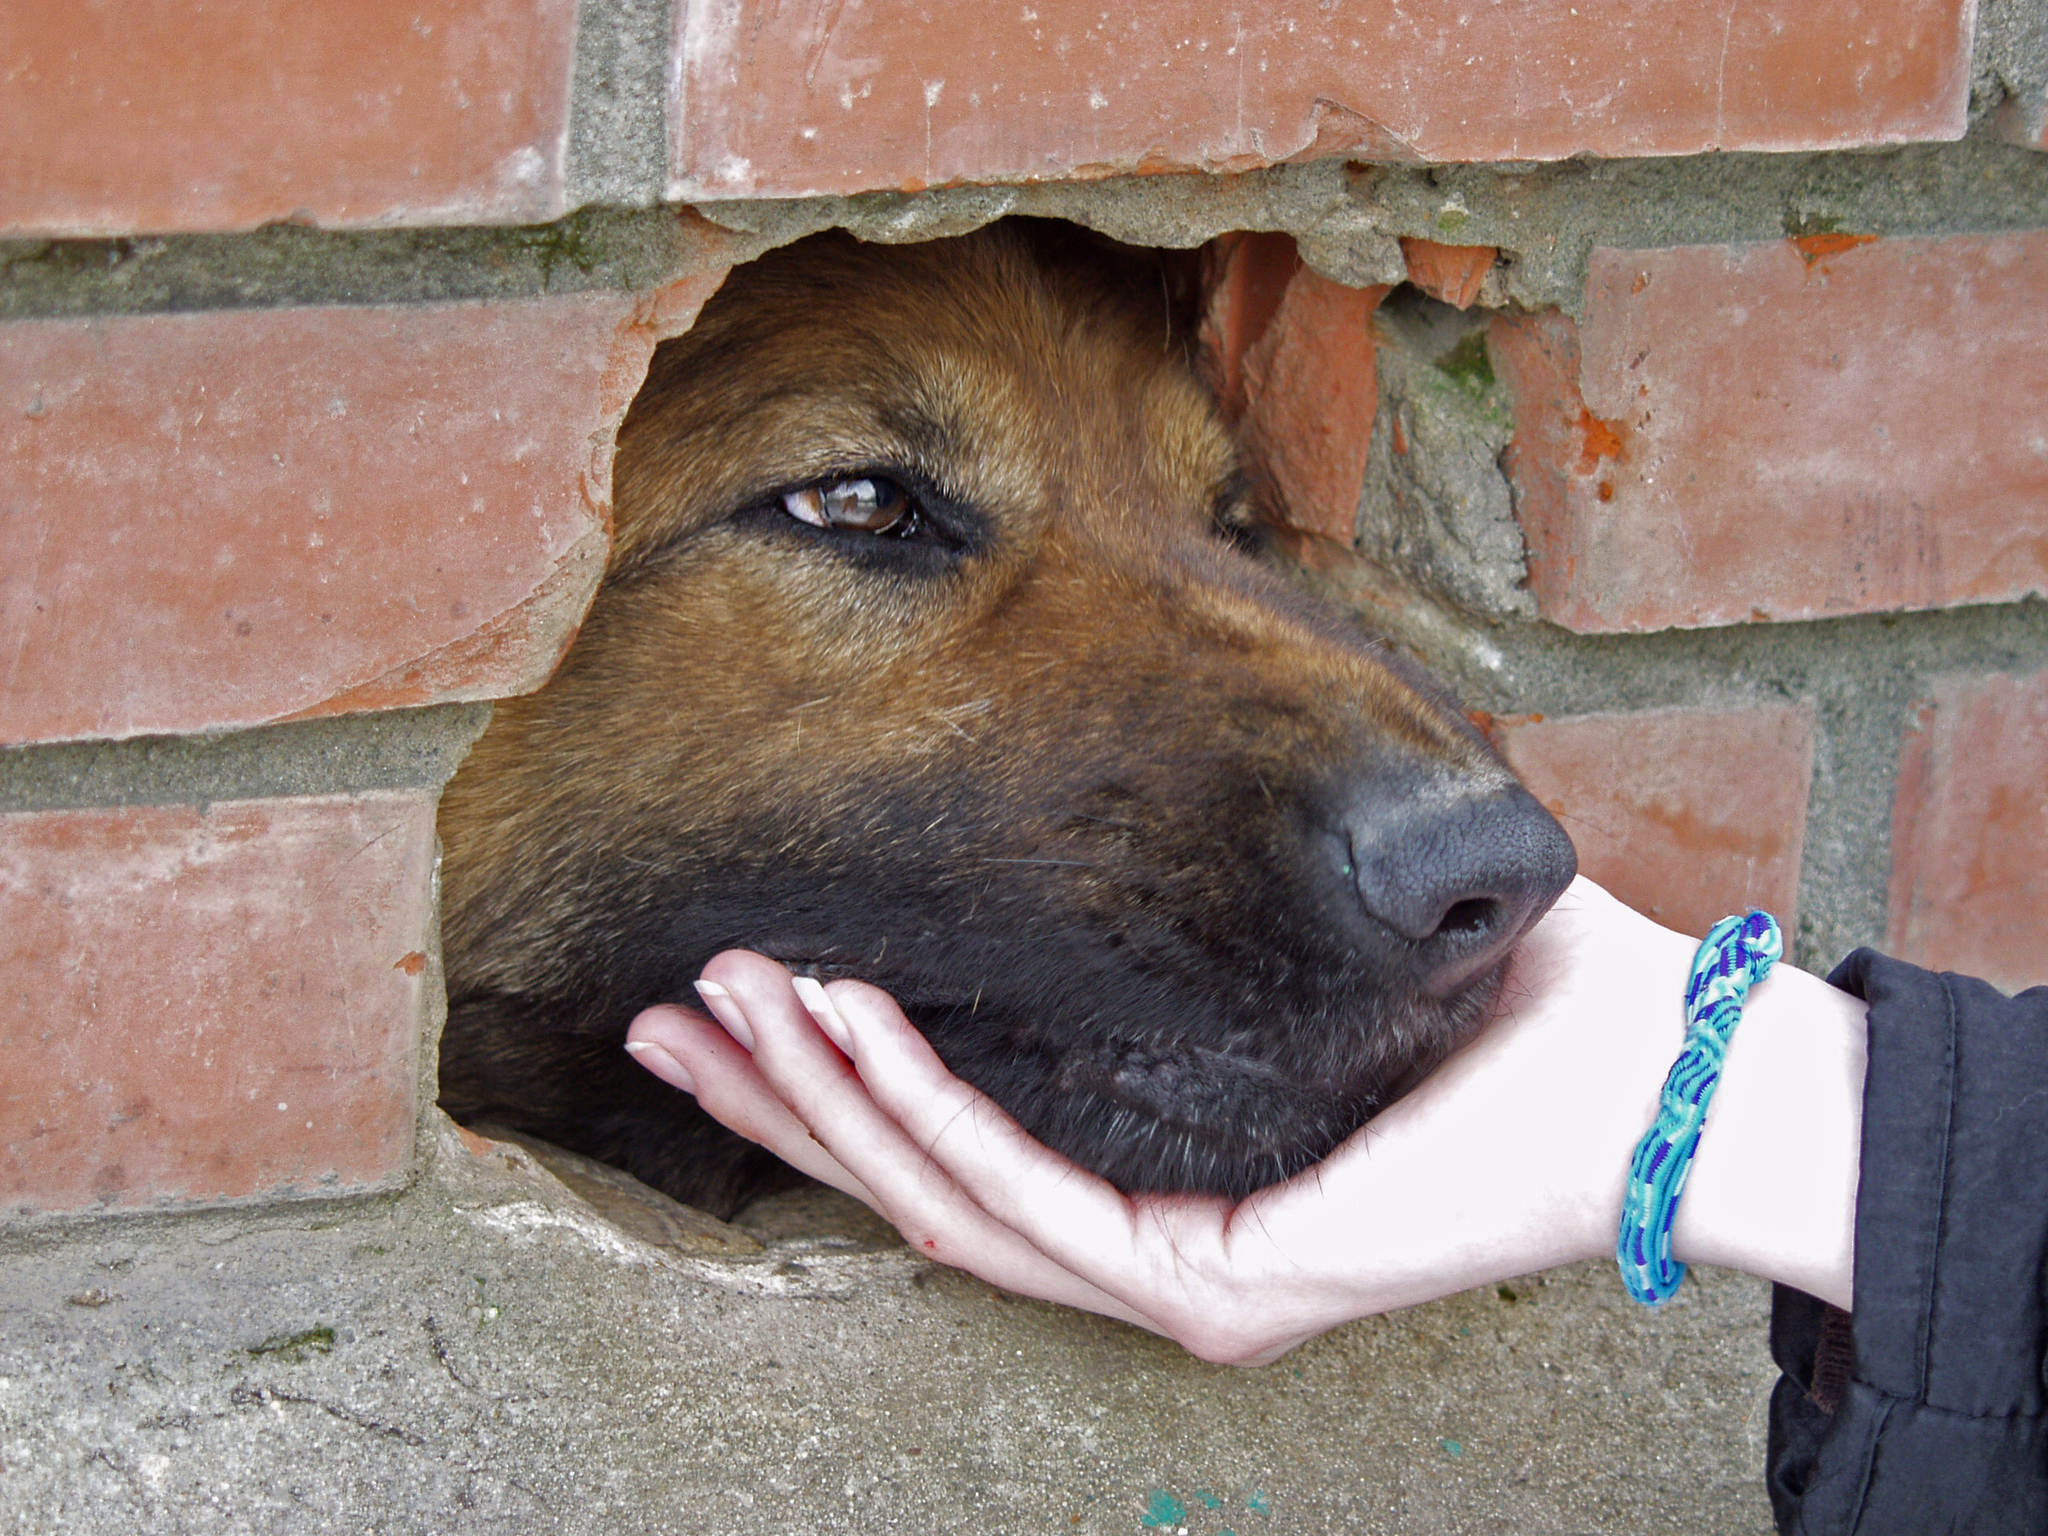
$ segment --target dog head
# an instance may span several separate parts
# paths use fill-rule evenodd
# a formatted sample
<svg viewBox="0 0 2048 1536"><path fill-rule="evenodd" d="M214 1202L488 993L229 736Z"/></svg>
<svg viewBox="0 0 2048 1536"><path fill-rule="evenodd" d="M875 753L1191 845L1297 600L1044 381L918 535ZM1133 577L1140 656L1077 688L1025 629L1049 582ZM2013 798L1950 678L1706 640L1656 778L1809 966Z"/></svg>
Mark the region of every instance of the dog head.
<svg viewBox="0 0 2048 1536"><path fill-rule="evenodd" d="M734 272L689 335L663 346L619 437L615 560L574 650L543 692L505 704L444 806L451 992L521 998L554 1027L616 1040L639 1007L678 998L718 949L748 946L821 976L857 976L890 989L953 1070L992 1095L1042 1139L1127 1189L1249 1192L1318 1160L1483 1016L1509 951L1572 876L1571 844L1437 685L1232 547L1244 495L1231 441L1190 366L1172 273L1136 253L1103 251L1051 228L1014 225L902 249L818 236Z"/></svg>

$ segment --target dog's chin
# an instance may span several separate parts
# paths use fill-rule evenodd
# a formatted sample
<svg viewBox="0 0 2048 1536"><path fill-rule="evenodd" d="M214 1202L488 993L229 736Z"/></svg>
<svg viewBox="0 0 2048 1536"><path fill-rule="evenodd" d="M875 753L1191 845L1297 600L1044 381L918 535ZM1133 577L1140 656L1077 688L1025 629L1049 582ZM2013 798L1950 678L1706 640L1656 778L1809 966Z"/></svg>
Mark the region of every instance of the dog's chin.
<svg viewBox="0 0 2048 1536"><path fill-rule="evenodd" d="M1032 1046L1010 1054L990 1047L1006 1033L991 1008L980 1009L980 1029L971 1047L956 1034L957 1010L908 1007L907 1014L960 1075L994 1098L1040 1141L1129 1194L1195 1193L1238 1199L1294 1177L1331 1154L1371 1118L1417 1084L1489 1018L1507 965L1503 960L1448 999L1374 997L1349 1017L1296 1018L1277 1031L1282 1047L1259 1055L1182 1040L1161 1046L1097 1039L1063 1048L1048 1044L1042 1025Z"/></svg>
<svg viewBox="0 0 2048 1536"><path fill-rule="evenodd" d="M1193 1193L1239 1198L1293 1177L1332 1152L1372 1115L1372 1101L1318 1087L1285 1089L1254 1072L1236 1076L1211 1064L1146 1055L1128 1060L1112 1074L1105 1092L1080 1092L1061 1104L1045 1135L1048 1144L1127 1193ZM1154 1108L1155 1090L1165 1081L1181 1082L1192 1089L1188 1104ZM1228 1119L1213 1119L1199 1110L1228 1105ZM1199 1091L1189 1080L1200 1075Z"/></svg>

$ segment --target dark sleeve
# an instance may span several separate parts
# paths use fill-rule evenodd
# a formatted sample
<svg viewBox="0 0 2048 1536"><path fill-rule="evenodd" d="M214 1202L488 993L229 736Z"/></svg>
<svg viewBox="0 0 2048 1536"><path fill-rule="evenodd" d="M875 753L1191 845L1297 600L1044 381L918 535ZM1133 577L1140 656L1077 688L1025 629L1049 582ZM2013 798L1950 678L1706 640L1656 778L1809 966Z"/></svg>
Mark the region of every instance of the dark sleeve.
<svg viewBox="0 0 2048 1536"><path fill-rule="evenodd" d="M1859 949L1828 980L1869 1003L1869 1053L1856 1233L1853 1318L1784 1286L1774 1297L1771 1347L1783 1374L1772 1397L1767 1479L1779 1530L1801 1536L1995 1536L2048 1534L2048 1164L2048 986L2009 999L1981 981L1932 973Z"/></svg>

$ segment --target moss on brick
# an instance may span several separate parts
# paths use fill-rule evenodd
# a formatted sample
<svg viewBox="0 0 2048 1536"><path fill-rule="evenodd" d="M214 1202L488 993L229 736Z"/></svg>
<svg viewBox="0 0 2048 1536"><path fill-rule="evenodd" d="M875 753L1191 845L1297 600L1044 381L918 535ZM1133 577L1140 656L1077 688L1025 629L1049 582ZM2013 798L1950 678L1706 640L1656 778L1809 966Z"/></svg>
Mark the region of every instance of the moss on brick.
<svg viewBox="0 0 2048 1536"><path fill-rule="evenodd" d="M1484 332L1475 330L1466 336L1437 360L1436 367L1461 388L1474 395L1483 395L1497 383Z"/></svg>

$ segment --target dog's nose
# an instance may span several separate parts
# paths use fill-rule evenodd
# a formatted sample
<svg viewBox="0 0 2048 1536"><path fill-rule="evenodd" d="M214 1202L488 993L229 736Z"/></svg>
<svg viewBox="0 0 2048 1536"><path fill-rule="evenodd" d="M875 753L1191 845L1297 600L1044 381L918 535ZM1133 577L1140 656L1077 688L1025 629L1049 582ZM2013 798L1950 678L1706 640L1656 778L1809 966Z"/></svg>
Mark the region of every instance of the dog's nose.
<svg viewBox="0 0 2048 1536"><path fill-rule="evenodd" d="M1366 913L1402 939L1417 983L1428 995L1446 996L1499 960L1557 898L1577 872L1575 850L1560 826L1537 800L1517 784L1472 794L1446 786L1436 793L1370 797L1355 804L1344 819L1350 879Z"/></svg>

